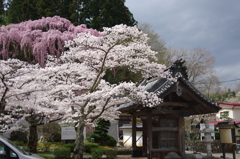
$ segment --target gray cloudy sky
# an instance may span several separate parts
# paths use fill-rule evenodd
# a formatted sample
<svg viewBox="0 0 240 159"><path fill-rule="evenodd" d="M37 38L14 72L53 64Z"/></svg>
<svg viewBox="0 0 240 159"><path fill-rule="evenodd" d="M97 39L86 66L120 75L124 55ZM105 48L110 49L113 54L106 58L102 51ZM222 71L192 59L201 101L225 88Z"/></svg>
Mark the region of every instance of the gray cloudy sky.
<svg viewBox="0 0 240 159"><path fill-rule="evenodd" d="M162 39L166 41L167 45L176 48L183 48L190 49L199 47L207 50L211 52L212 56L216 57L215 69L217 72L221 81L226 81L239 79L239 80L230 82L224 82L223 84L231 87L240 82L240 4L240 0L126 0L125 4L138 22L144 22L149 23L156 32L160 35Z"/></svg>

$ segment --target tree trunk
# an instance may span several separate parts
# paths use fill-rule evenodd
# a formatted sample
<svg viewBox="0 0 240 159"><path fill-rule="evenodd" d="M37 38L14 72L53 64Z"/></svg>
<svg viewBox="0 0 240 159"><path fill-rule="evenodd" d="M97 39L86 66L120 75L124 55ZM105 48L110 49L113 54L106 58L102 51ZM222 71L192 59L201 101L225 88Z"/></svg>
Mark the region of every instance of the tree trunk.
<svg viewBox="0 0 240 159"><path fill-rule="evenodd" d="M84 116L82 116L79 121L76 133L76 136L75 145L73 158L76 159L83 159L84 141L84 135L83 133L85 125L84 118Z"/></svg>
<svg viewBox="0 0 240 159"><path fill-rule="evenodd" d="M4 113L5 108L6 104L5 98L4 100L3 98L0 102L0 112L1 114Z"/></svg>
<svg viewBox="0 0 240 159"><path fill-rule="evenodd" d="M30 152L35 153L37 153L37 148L38 138L37 129L37 125L30 125L29 128L29 134L28 147L30 151Z"/></svg>

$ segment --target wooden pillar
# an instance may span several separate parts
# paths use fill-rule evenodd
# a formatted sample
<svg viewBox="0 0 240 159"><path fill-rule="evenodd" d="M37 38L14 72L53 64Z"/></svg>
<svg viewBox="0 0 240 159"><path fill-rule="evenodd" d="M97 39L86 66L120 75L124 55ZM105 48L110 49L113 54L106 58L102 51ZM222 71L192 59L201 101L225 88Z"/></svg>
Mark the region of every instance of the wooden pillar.
<svg viewBox="0 0 240 159"><path fill-rule="evenodd" d="M136 125L136 116L134 113L132 116L132 157L137 157L137 153L136 138L136 130L137 132Z"/></svg>
<svg viewBox="0 0 240 159"><path fill-rule="evenodd" d="M148 142L147 147L147 156L149 159L153 157L151 157L152 145L152 116L151 112L148 112L147 119L147 144Z"/></svg>
<svg viewBox="0 0 240 159"><path fill-rule="evenodd" d="M143 148L142 152L143 150L142 155L144 157L148 156L147 155L147 147L148 149L147 143L148 145L147 140L147 136L148 138L147 131L147 120L145 119L143 120L142 118L143 130L142 128L143 138Z"/></svg>
<svg viewBox="0 0 240 159"><path fill-rule="evenodd" d="M222 143L222 147L223 159L225 159L226 155L225 154L225 145L226 144Z"/></svg>
<svg viewBox="0 0 240 159"><path fill-rule="evenodd" d="M235 128L233 128L231 129L232 139L232 147L233 159L236 159L236 153L235 155L236 151L236 135Z"/></svg>
<svg viewBox="0 0 240 159"><path fill-rule="evenodd" d="M185 128L184 117L179 117L179 144L178 142L179 148L181 155L185 154Z"/></svg>

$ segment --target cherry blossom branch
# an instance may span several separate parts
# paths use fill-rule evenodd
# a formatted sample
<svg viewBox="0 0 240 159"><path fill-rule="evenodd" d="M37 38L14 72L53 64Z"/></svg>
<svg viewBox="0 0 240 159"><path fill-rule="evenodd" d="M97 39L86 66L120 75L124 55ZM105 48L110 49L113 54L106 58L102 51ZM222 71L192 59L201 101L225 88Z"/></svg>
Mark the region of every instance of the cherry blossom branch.
<svg viewBox="0 0 240 159"><path fill-rule="evenodd" d="M109 99L108 97L105 103L102 107L101 111L99 112L97 116L93 117L91 120L91 122L93 122L101 116L103 115L101 114L105 113L103 112L107 110L105 109L107 105L111 98L110 96ZM93 109L91 111L91 109L87 112L90 113Z"/></svg>

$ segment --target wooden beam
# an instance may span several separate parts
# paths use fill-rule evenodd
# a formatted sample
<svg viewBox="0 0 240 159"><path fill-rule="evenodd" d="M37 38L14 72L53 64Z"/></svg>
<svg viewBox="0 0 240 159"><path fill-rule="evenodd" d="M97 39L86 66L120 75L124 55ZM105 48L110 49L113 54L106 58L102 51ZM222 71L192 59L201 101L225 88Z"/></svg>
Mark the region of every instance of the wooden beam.
<svg viewBox="0 0 240 159"><path fill-rule="evenodd" d="M202 104L200 105L205 108L203 109L204 111L198 114L211 113L217 113L219 109L218 107L213 105L210 103L209 103L203 99L204 98L198 96L197 94L196 96L196 93L187 89L184 87L181 88L192 98L197 102L200 104Z"/></svg>
<svg viewBox="0 0 240 159"><path fill-rule="evenodd" d="M187 113L192 114L192 109L190 109L184 108L186 109L176 110L169 110L165 109L161 110L156 109L154 110L153 111L152 115L159 115L163 116L166 115L166 117L169 115L182 116L184 112L185 115Z"/></svg>
<svg viewBox="0 0 240 159"><path fill-rule="evenodd" d="M164 152L169 151L180 151L176 148L160 148L158 149L152 149L152 152L161 152L164 151L162 152L166 151Z"/></svg>
<svg viewBox="0 0 240 159"><path fill-rule="evenodd" d="M189 103L185 102L164 102L159 105L160 106L168 106L181 107L189 107L190 106Z"/></svg>
<svg viewBox="0 0 240 159"><path fill-rule="evenodd" d="M152 127L152 131L178 131L178 127Z"/></svg>

